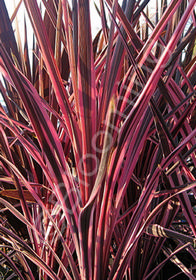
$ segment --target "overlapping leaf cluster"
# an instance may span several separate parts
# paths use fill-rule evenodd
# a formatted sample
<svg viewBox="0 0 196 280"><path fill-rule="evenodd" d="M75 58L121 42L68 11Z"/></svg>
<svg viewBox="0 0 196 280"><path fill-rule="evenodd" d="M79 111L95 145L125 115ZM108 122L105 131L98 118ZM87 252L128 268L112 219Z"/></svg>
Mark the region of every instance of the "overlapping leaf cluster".
<svg viewBox="0 0 196 280"><path fill-rule="evenodd" d="M121 7L117 0L101 0L96 3L101 19L101 29L92 41L91 31L90 4L88 0L42 0L41 9L36 0L21 0L10 20L4 2L0 0L0 68L3 78L0 83L0 90L4 101L0 108L0 222L0 262L2 275L9 267L9 274L16 279L95 279L113 280L126 279L168 279L174 276L195 279L196 237L195 197L196 193L196 111L195 107L196 73L196 56L195 49L196 27L195 0L186 0L157 1L153 15L149 8L150 0L124 0ZM18 31L13 31L12 23L16 18L22 1L34 30L33 53L28 46L29 34L25 23L23 44Z"/></svg>

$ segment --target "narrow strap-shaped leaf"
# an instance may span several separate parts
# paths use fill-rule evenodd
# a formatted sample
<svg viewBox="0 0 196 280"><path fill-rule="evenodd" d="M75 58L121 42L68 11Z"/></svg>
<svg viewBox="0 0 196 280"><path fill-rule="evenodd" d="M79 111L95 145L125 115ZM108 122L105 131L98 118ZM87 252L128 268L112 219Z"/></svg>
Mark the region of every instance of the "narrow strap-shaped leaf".
<svg viewBox="0 0 196 280"><path fill-rule="evenodd" d="M24 42L25 40L24 45L24 63L25 67L24 65L26 72L26 76L31 82L31 72L30 67L29 52L29 48L28 41L27 30L26 21L24 18Z"/></svg>
<svg viewBox="0 0 196 280"><path fill-rule="evenodd" d="M91 34L90 11L89 0L78 0L78 19L79 23L78 44L78 90L80 106L80 118L82 134L83 152L83 169L85 181L85 201L87 201L89 197L94 183L95 177L93 173L97 167L97 163L94 156L95 155L95 151L92 146L92 139L96 132L97 119L96 100L95 75L94 69L93 50Z"/></svg>
<svg viewBox="0 0 196 280"><path fill-rule="evenodd" d="M145 10L144 9L150 1L151 0L143 0L142 4L141 4L135 12L133 18L134 21L133 24L135 23L140 15L141 11Z"/></svg>
<svg viewBox="0 0 196 280"><path fill-rule="evenodd" d="M117 41L112 55L111 57L111 53L112 49L110 48L108 52L109 63L108 68L109 69L110 69L109 73L106 72L106 76L105 80L106 80L105 90L103 95L104 101L103 99L100 109L101 107L100 118L100 124L104 121L107 109L109 105L109 103L112 97L116 92L116 91L120 77L122 62L124 52L124 48L120 37L117 37ZM113 7L114 16L115 16L117 11L118 7L120 8L119 4L118 6L118 1L114 1L113 4L111 1L107 1L111 7ZM130 14L131 8L130 11L127 7L126 12L127 17L131 16ZM129 0L129 4L133 5L133 2ZM126 36L126 32L122 31L124 36ZM112 41L113 35L114 34L110 34L112 35L111 39Z"/></svg>
<svg viewBox="0 0 196 280"><path fill-rule="evenodd" d="M104 121L106 112L107 112L109 96L108 95L108 85L110 81L110 75L113 70L112 67L112 54L113 50L114 32L114 25L112 21L111 24L109 33L107 50L106 57L106 63L104 79L103 84L102 95L100 103L99 115L98 113L99 119L98 127L100 130L102 126ZM118 3L117 1L114 1L113 6L112 5L114 16L116 15L116 11Z"/></svg>
<svg viewBox="0 0 196 280"><path fill-rule="evenodd" d="M100 2L100 6L101 10L100 12L100 16L102 24L103 33L106 43L108 40L108 31L107 24L106 15L104 7L104 3L103 0L98 1Z"/></svg>
<svg viewBox="0 0 196 280"><path fill-rule="evenodd" d="M152 109L153 112L155 117L154 120L155 118L155 123L157 130L160 142L164 156L167 157L168 153L169 154L171 150L171 148L169 144L167 133L165 133L165 131L162 127L162 125L160 121L159 120L159 116L158 118L157 113L158 109L156 109L156 105L154 101L152 100L154 99L151 99ZM166 125L165 126L166 128Z"/></svg>
<svg viewBox="0 0 196 280"><path fill-rule="evenodd" d="M77 26L78 16L77 11L78 9L76 1L74 1L73 5L73 16L74 20L73 31L73 37L72 34L72 30L70 20L68 2L64 0L62 2L63 11L65 22L65 31L67 43L67 48L68 56L70 67L72 77L73 93L75 100L76 110L78 117L79 115L79 102L78 89L77 70L77 66L78 60L77 62L78 54L78 31Z"/></svg>
<svg viewBox="0 0 196 280"><path fill-rule="evenodd" d="M0 195L4 196L5 197L14 198L12 199L20 200L20 197L18 191L15 189L8 189L0 191ZM35 203L35 200L29 191L25 190L23 191L24 199L28 202Z"/></svg>
<svg viewBox="0 0 196 280"><path fill-rule="evenodd" d="M146 232L147 234L152 235L158 237L163 237L175 239L180 240L184 242L190 242L195 249L196 245L196 238L191 237L188 235L183 234L173 230L167 229L161 226L156 224L151 224L153 225L149 225L146 229Z"/></svg>
<svg viewBox="0 0 196 280"><path fill-rule="evenodd" d="M15 9L14 10L14 11L10 19L11 21L12 22L13 22L15 18L22 3L22 0L20 0Z"/></svg>

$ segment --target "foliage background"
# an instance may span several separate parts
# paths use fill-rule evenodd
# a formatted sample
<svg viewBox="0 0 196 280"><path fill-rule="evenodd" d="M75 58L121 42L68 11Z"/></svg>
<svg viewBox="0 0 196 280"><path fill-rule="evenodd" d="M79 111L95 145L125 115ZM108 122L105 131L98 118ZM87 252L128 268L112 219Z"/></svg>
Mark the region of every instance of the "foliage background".
<svg viewBox="0 0 196 280"><path fill-rule="evenodd" d="M195 279L196 240L195 201L196 172L195 135L196 112L195 108L196 68L195 44L196 32L195 0L179 0L155 2L155 14L152 19L149 9L150 0L132 1L123 1L121 7L116 0L96 1L101 20L101 29L92 41L89 0L73 0L71 7L67 0L42 0L41 6L34 0L21 0L9 19L4 0L0 0L0 70L3 76L0 86L5 106L0 108L0 244L2 278L9 279L134 279ZM31 53L29 46L29 29L24 18L24 36L17 22L17 16L23 2L34 31Z"/></svg>

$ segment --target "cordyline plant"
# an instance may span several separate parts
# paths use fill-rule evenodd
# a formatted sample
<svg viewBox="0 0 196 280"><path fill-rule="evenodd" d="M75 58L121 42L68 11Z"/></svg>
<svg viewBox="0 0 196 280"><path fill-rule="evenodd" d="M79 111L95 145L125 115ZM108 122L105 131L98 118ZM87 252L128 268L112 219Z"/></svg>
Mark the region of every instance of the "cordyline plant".
<svg viewBox="0 0 196 280"><path fill-rule="evenodd" d="M34 0L21 0L10 20L4 1L0 0L0 70L2 74L0 89L4 102L0 108L0 265L2 279L74 279L78 280L161 279L196 279L196 213L195 209L196 181L196 97L196 54L195 50L196 28L195 0L154 1L155 8L153 17L149 9L150 0L124 0L121 7L117 0L100 0L95 3L101 19L101 29L92 41L91 31L90 6L89 0L42 0L41 4ZM34 31L33 49L30 53L28 28L24 23L24 42L21 42L21 32L12 29L12 23L15 19L23 1Z"/></svg>

